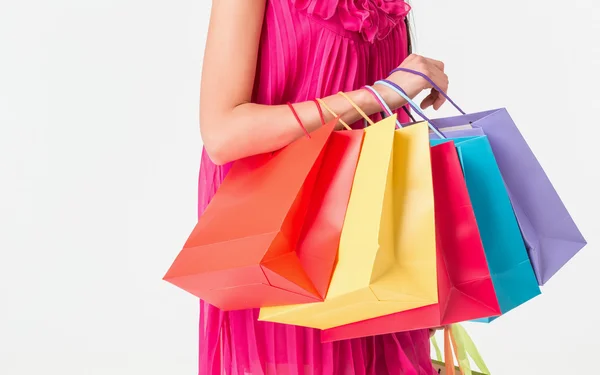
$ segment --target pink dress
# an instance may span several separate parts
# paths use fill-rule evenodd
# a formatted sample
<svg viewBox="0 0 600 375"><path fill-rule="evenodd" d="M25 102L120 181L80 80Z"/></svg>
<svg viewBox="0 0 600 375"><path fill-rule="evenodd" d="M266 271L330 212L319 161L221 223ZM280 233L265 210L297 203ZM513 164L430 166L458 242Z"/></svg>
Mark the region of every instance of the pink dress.
<svg viewBox="0 0 600 375"><path fill-rule="evenodd" d="M268 0L260 48L253 102L270 105L299 102L355 89L383 78L407 56L407 35L404 18L410 8L402 0ZM386 374L431 375L436 373L431 364L428 330L377 336L325 344L320 344L320 334L317 330L257 321L258 310L223 312L215 307L200 301L199 375L264 375L377 375ZM203 152L199 183L199 213L203 212L228 171L230 166L216 167Z"/></svg>

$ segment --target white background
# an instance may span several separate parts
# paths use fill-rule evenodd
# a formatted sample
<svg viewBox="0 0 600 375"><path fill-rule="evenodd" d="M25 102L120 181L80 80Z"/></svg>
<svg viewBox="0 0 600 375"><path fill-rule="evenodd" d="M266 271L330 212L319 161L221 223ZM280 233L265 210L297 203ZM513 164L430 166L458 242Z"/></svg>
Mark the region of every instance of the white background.
<svg viewBox="0 0 600 375"><path fill-rule="evenodd" d="M196 221L196 183L201 145L197 123L199 75L210 7L209 1L103 0L0 0L0 375L44 374L77 375L100 374L195 374L197 365L197 303L194 298L160 280ZM446 61L453 98L469 111L507 106L591 244L546 286L542 296L488 326L468 326L495 375L597 373L599 278L599 137L600 7L595 0L542 0L466 1L418 0L414 6L417 52ZM448 107L441 114L453 113Z"/></svg>

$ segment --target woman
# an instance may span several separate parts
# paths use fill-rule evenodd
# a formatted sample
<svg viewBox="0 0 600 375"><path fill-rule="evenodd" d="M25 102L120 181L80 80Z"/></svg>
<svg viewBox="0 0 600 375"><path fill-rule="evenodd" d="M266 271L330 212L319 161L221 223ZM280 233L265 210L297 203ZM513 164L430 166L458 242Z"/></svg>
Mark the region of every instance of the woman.
<svg viewBox="0 0 600 375"><path fill-rule="evenodd" d="M204 144L199 184L199 213L204 210L228 171L230 162L248 156L280 149L305 134L286 103L292 102L303 124L309 132L321 126L321 117L312 99L320 98L349 124L362 119L347 100L335 93L343 91L369 115L378 113L381 109L372 95L361 87L383 78L394 68L401 66L423 72L445 91L449 85L442 62L409 54L408 32L405 20L410 7L401 0L213 0L201 85L201 132ZM315 330L257 321L258 310L223 312L202 301L200 307L200 375L323 374L391 374L434 375L430 359L428 330L385 335L321 345L319 332ZM427 81L415 75L399 72L386 78L401 86L412 98L430 87ZM376 89L394 110L405 104L393 91L377 85ZM438 109L445 99L434 90L422 101L422 107ZM401 120L407 121L406 114L400 113Z"/></svg>

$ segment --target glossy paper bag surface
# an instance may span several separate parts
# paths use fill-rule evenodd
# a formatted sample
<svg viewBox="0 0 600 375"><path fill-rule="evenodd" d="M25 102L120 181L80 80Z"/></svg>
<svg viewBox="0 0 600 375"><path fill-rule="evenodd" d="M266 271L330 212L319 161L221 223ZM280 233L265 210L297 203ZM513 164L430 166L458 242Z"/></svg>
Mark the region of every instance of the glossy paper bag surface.
<svg viewBox="0 0 600 375"><path fill-rule="evenodd" d="M325 298L336 262L340 238L364 135L364 129L349 131L335 131L329 139L315 186L296 251L303 268L314 285L321 300Z"/></svg>
<svg viewBox="0 0 600 375"><path fill-rule="evenodd" d="M540 294L540 290L532 268L502 176L499 170L490 145L487 136L475 136L477 137L458 138L454 140L463 169L465 179L475 214L498 301L503 314ZM445 142L433 140L433 144Z"/></svg>
<svg viewBox="0 0 600 375"><path fill-rule="evenodd" d="M526 244L530 259L540 285L545 283L580 250L585 246L586 242L543 169L505 108L483 112L433 120L436 126L447 129L451 128L460 130L444 132L450 137L461 137L482 134L487 135L499 168L505 183ZM467 124L473 129L459 129Z"/></svg>
<svg viewBox="0 0 600 375"><path fill-rule="evenodd" d="M453 141L431 147L431 160L434 190L437 250L437 274L439 303L330 329L322 331L322 341L326 342L352 338L443 326L467 320L493 316L501 314L499 308L475 217L458 157Z"/></svg>
<svg viewBox="0 0 600 375"><path fill-rule="evenodd" d="M262 155L241 160L235 163L164 278L175 285L224 310L255 308L264 306L317 301L323 299L310 276L320 273L318 262L302 260L302 255L313 257L311 251L296 252L299 241L307 237L301 232L307 215L319 216L312 204L322 204L317 200L313 200L315 187L320 173L324 154L336 121L332 121L311 134L310 138L304 137L272 155ZM329 277L320 275L321 282Z"/></svg>
<svg viewBox="0 0 600 375"><path fill-rule="evenodd" d="M425 124L395 131L394 126L395 117L390 117L366 129L364 140L341 236L338 260L325 301L300 305L263 308L258 319L324 329L422 306L437 302L433 191L427 129Z"/></svg>

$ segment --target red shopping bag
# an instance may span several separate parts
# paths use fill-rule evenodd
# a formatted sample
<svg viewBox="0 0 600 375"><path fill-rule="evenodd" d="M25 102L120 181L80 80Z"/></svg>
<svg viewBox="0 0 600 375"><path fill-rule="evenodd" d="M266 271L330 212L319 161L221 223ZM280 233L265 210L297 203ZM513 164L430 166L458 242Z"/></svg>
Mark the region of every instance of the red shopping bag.
<svg viewBox="0 0 600 375"><path fill-rule="evenodd" d="M333 195L322 186L322 181L336 179L346 186L349 194L358 157L362 135L356 132L354 137L331 136L335 120L311 134L311 138L302 138L272 155L261 155L236 162L164 278L175 285L224 310L255 308L266 306L321 301L332 273L324 265L326 259L330 261L332 270L338 246L331 246L331 238L336 236L327 224L327 216L331 211L323 212L322 208L334 206L341 227L347 204L343 191L340 196ZM310 220L320 221L322 225L311 230L305 226ZM323 245L317 252L310 244ZM342 170L345 178L335 173ZM356 154L353 167L352 154Z"/></svg>
<svg viewBox="0 0 600 375"><path fill-rule="evenodd" d="M501 314L491 278L475 217L456 150L453 141L431 147L431 157L434 191L436 234L438 292L438 303L419 308L346 325L322 331L322 341L327 342L345 339L419 329L437 327L463 321L493 316Z"/></svg>
<svg viewBox="0 0 600 375"><path fill-rule="evenodd" d="M301 263L317 292L320 302L325 298L337 260L337 254L343 225L364 136L364 130L337 131L333 132L328 142L311 201L296 251Z"/></svg>

